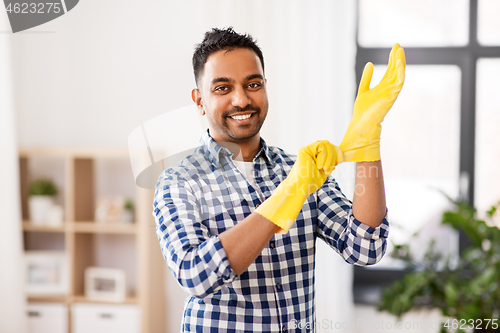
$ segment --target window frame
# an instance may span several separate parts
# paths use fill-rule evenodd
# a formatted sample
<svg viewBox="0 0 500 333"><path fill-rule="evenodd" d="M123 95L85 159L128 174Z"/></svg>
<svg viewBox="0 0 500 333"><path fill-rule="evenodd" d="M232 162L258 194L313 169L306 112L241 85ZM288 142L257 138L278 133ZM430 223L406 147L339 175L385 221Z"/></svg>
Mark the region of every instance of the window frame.
<svg viewBox="0 0 500 333"><path fill-rule="evenodd" d="M466 175L468 182L467 190L462 189L461 197L468 202L474 203L475 151L475 132L477 63L479 58L500 58L500 46L483 46L479 44L477 35L478 27L478 0L469 0L469 43L463 46L441 47L404 47L407 63L413 65L457 65L461 71L460 129L459 166L460 175ZM379 296L382 288L391 284L404 276L404 270L368 268L355 266L353 288L354 300L356 304L377 304L374 294ZM356 43L357 51L355 64L356 82L356 89L358 87L363 69L367 62L371 62L375 65L386 65L390 47L364 47L359 44L359 0L356 1ZM459 247L460 255L470 242L464 234L459 233ZM367 294L373 295L367 298Z"/></svg>

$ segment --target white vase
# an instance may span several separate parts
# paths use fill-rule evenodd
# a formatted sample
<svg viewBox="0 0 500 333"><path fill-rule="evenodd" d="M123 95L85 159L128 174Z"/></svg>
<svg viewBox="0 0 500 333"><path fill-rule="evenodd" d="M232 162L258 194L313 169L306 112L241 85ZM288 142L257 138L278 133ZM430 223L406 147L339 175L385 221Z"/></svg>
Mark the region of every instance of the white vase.
<svg viewBox="0 0 500 333"><path fill-rule="evenodd" d="M53 196L33 195L29 197L29 210L31 223L38 225L42 225L46 224L49 212L53 204Z"/></svg>
<svg viewBox="0 0 500 333"><path fill-rule="evenodd" d="M132 211L127 209L124 209L122 213L121 220L122 223L126 223L129 224L134 223L134 215Z"/></svg>
<svg viewBox="0 0 500 333"><path fill-rule="evenodd" d="M54 226L61 226L63 223L63 207L59 205L52 205L49 210L47 214L46 221L47 225Z"/></svg>

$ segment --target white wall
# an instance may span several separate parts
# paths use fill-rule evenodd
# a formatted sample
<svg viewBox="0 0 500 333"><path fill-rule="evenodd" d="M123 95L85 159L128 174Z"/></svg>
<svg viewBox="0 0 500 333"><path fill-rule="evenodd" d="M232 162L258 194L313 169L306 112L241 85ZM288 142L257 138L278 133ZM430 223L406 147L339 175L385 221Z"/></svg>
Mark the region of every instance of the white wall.
<svg viewBox="0 0 500 333"><path fill-rule="evenodd" d="M354 11L352 5L343 5L338 1L319 1L308 3L304 1L211 1L109 0L105 1L87 0L81 2L68 14L34 29L16 34L13 38L19 142L21 146L126 146L129 132L144 121L168 111L191 103L190 92L194 85L191 64L191 58L194 45L202 40L204 32L214 26L233 25L237 31L248 31L256 37L264 52L270 93L270 113L263 131L265 138L273 137L272 143L295 151L301 144L317 139L318 133L328 133L331 140L340 141L343 131L331 134L332 124L348 121L354 90L354 76L346 77L344 73L354 68ZM318 109L332 110L320 119L313 118ZM332 50L332 44L346 43L348 39L350 46ZM345 98L344 86L352 87L351 93ZM338 92L327 87L340 88ZM317 128L315 132L306 129Z"/></svg>
<svg viewBox="0 0 500 333"><path fill-rule="evenodd" d="M0 34L0 214L0 332L14 332L25 333L27 329L25 319L26 302L24 295L24 271L22 251L20 196L18 183L19 171L17 152L14 105L12 79L13 73L11 69L11 48L9 34ZM0 31L9 31L9 22L6 13L0 13Z"/></svg>
<svg viewBox="0 0 500 333"><path fill-rule="evenodd" d="M189 93L193 86L190 61L192 47L202 36L203 30L200 22L202 17L199 2L187 1L147 1L88 0L80 2L72 11L62 17L37 28L13 36L16 79L16 94L20 145L93 146L113 146L126 147L128 133L143 121L191 102Z"/></svg>
<svg viewBox="0 0 500 333"><path fill-rule="evenodd" d="M67 146L126 147L129 132L146 120L191 103L190 92L194 85L191 62L194 45L202 41L204 32L215 26L222 27L232 25L236 31L252 33L264 52L271 110L261 133L268 143L296 153L300 146L319 139L327 139L338 145L349 120L355 93L354 72L355 49L354 28L354 2L321 0L315 1L237 1L95 0L84 0L64 16L36 28L12 36L15 80L15 96L18 124L18 141L21 146ZM351 314L351 267L330 259L337 254L318 249L326 269L347 276L333 288L331 278L318 268L318 281L322 299L318 313L333 319ZM170 332L177 331L185 295L168 273L167 284L168 309L167 318ZM351 185L339 174L347 193ZM342 166L339 170L349 171L349 167Z"/></svg>

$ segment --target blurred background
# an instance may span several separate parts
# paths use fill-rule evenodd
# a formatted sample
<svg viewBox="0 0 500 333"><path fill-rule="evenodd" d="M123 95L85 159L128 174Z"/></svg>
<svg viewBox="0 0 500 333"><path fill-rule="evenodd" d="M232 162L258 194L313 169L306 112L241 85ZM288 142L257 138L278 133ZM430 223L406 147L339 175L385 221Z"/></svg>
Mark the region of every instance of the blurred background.
<svg viewBox="0 0 500 333"><path fill-rule="evenodd" d="M458 232L440 225L442 213L451 206L443 194L472 203L481 213L500 199L499 148L500 100L500 25L496 18L500 4L493 0L398 0L232 1L83 0L63 16L28 30L12 34L6 11L0 10L0 85L1 211L0 332L56 332L50 325L78 333L90 328L81 322L96 313L111 313L112 322L133 332L178 332L185 294L167 271L155 239L150 192L136 188L127 153L128 135L145 121L191 104L191 91L195 86L191 64L194 47L212 27L229 27L251 34L263 49L270 107L261 135L269 143L293 153L306 144L323 138L338 145L349 122L357 86L364 65L369 61L376 64L372 87L383 77L392 45L397 42L406 49L407 65L405 87L383 124L381 143L392 244L408 243L419 257L431 239L436 238L439 252L458 257L465 241ZM396 318L375 311L382 287L402 276L401 263L386 256L380 263L368 268L351 267L321 241L317 244L316 315L321 331L372 332L369 322L396 322ZM50 179L59 191L52 204L51 218L37 225L28 206L32 194L31 183L38 179ZM100 276L120 286L120 272L126 276L124 299L118 287L100 291L104 298L92 298L88 292L87 269L91 267L112 268L115 274ZM440 314L434 310L408 314L403 321L424 323L422 327L404 329L410 332L437 332ZM346 196L353 197L354 165L341 165L333 172ZM65 283L51 285L43 266L58 265L50 251L67 255L58 274ZM26 265L26 255L45 254L46 262L34 260L35 266ZM118 327L100 319L91 326L114 331ZM126 210L133 211L132 223L124 217ZM59 318L43 321L44 312ZM129 325L121 317L138 318ZM170 126L192 126L188 124L166 124ZM43 282L48 290L39 291Z"/></svg>

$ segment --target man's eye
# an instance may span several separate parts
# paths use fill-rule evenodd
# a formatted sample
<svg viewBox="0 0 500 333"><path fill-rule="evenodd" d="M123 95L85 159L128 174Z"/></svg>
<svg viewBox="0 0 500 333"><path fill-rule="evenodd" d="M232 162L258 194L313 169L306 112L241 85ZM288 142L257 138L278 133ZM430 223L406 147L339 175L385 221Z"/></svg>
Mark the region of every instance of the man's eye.
<svg viewBox="0 0 500 333"><path fill-rule="evenodd" d="M261 87L261 84L259 83L251 83L247 86L252 89L253 89Z"/></svg>
<svg viewBox="0 0 500 333"><path fill-rule="evenodd" d="M213 90L216 92L224 92L228 91L229 88L225 86L221 86L217 87Z"/></svg>

